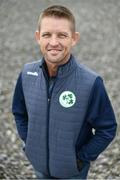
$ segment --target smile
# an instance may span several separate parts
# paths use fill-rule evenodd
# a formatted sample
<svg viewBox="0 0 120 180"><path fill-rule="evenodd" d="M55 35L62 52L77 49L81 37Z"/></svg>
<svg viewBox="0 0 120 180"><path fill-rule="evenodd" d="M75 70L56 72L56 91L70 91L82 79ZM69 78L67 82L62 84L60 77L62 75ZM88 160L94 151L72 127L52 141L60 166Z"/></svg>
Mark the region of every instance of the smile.
<svg viewBox="0 0 120 180"><path fill-rule="evenodd" d="M48 49L48 51L63 51L60 49Z"/></svg>

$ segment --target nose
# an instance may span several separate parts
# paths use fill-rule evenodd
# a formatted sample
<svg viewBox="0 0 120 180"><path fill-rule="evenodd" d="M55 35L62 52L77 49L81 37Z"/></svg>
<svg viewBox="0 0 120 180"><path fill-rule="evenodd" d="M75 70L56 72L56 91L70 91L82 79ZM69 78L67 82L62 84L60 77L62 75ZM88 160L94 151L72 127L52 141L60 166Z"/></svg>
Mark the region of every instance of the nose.
<svg viewBox="0 0 120 180"><path fill-rule="evenodd" d="M53 36L51 36L49 43L51 46L57 46L59 44L58 39L54 34Z"/></svg>

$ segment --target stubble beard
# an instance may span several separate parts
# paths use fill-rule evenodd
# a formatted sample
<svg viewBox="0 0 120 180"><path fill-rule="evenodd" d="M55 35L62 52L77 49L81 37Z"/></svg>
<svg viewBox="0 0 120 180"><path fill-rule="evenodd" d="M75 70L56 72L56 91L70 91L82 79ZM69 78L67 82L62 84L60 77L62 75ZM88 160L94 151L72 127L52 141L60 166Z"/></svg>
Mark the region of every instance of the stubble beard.
<svg viewBox="0 0 120 180"><path fill-rule="evenodd" d="M44 56L45 60L49 63L51 64L58 65L58 66L64 64L68 61L70 57L70 53L68 54L67 54L62 57L56 57L56 60L55 57L52 58L53 57L49 57L46 53ZM52 59L54 58L54 60Z"/></svg>

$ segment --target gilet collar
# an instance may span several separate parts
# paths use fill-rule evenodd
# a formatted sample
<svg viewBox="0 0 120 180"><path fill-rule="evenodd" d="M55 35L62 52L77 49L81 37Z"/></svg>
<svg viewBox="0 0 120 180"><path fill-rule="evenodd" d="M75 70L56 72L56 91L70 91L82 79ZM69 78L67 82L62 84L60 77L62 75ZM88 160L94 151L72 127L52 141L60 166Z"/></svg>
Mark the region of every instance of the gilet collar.
<svg viewBox="0 0 120 180"><path fill-rule="evenodd" d="M59 66L58 69L57 74L57 78L63 78L67 76L73 72L71 71L74 71L77 67L77 63L73 55L71 55L70 58L67 63L64 64ZM40 62L40 68L43 68L45 60L44 59L43 57Z"/></svg>

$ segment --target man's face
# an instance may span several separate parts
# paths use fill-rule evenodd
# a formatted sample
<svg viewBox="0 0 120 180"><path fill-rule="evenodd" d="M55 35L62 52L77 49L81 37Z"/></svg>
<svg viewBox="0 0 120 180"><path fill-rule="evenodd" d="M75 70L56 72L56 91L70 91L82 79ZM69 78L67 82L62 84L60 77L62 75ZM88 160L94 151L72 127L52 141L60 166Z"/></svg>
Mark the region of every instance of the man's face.
<svg viewBox="0 0 120 180"><path fill-rule="evenodd" d="M53 17L44 17L41 22L40 31L36 31L36 38L38 43L39 43L41 51L46 61L46 62L54 64L63 64L68 60L70 55L71 49L76 43L78 39L78 34L72 32L71 28L71 24L67 19L61 18L61 19Z"/></svg>

